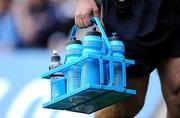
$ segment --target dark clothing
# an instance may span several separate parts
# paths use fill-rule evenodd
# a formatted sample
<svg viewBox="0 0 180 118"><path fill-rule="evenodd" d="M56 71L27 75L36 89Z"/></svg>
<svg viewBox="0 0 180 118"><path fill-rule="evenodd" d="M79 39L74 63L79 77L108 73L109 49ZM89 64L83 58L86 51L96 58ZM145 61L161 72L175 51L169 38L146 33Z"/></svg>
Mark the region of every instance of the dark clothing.
<svg viewBox="0 0 180 118"><path fill-rule="evenodd" d="M180 57L180 1L178 0L129 0L133 3L131 4L132 14L128 17L123 19L118 16L117 9L115 5L115 0L105 0L106 8L104 11L104 16L103 18L107 34L109 34L113 32L117 32L120 36L125 45L126 51L126 58L133 59L136 61L136 65L132 66L127 69L127 75L130 77L141 77L146 75L153 71L158 65L159 61L164 58Z"/></svg>

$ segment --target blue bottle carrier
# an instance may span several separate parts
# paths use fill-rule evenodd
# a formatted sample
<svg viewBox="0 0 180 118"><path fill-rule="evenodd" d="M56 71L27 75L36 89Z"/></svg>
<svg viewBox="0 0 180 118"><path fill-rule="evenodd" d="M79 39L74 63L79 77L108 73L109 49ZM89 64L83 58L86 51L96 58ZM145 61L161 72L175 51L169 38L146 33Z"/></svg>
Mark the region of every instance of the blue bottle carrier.
<svg viewBox="0 0 180 118"><path fill-rule="evenodd" d="M101 23L97 17L93 17L90 21L96 23L102 35L102 38L104 45L108 51L106 55L96 55L90 54L84 55L80 57L76 60L72 62L65 64L62 65L58 67L48 71L47 73L42 74L42 78L49 79L50 79L51 75L58 72L67 73L68 69L75 65L81 67L83 63L84 62L88 59L93 59L98 61L99 63L99 77L90 79L99 79L99 84L93 84L93 85L86 83L88 84L78 87L80 88L75 89L72 91L64 94L58 97L52 99L48 102L44 103L43 106L45 108L60 110L65 110L89 114L94 112L111 105L129 97L136 94L136 90L129 89L127 88L126 77L126 67L135 64L134 60L131 60L123 58L113 57L112 54L112 48L108 39L101 24ZM121 83L117 86L115 86L115 79L114 64L119 62L122 66L121 67L122 72L120 80L117 80ZM105 79L104 79L106 75L104 71L105 66L104 68L105 63L110 65L109 66L109 75L109 83L105 85ZM71 36L74 36L78 27L74 26L71 33ZM64 85L60 85L63 87L67 87L66 83L65 81Z"/></svg>

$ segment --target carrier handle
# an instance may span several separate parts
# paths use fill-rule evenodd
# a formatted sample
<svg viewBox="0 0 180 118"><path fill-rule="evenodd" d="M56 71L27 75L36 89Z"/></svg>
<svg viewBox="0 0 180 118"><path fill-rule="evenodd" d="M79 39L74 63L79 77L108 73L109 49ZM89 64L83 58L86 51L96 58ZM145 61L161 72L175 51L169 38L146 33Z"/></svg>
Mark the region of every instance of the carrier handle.
<svg viewBox="0 0 180 118"><path fill-rule="evenodd" d="M104 29L101 23L101 22L98 17L94 17L90 19L91 23L95 23L99 29L102 35L102 39L104 44L105 42L105 46L106 46L108 50L108 54L106 55L112 55L112 48L109 41ZM71 30L70 36L70 40L75 40L75 38L74 38L78 29L79 29L77 25L74 25Z"/></svg>
<svg viewBox="0 0 180 118"><path fill-rule="evenodd" d="M96 24L98 27L102 35L102 39L104 44L105 42L105 46L106 46L108 50L108 54L106 55L112 55L112 47L111 46L108 38L102 25L101 22L98 17L94 17L90 19L91 22Z"/></svg>

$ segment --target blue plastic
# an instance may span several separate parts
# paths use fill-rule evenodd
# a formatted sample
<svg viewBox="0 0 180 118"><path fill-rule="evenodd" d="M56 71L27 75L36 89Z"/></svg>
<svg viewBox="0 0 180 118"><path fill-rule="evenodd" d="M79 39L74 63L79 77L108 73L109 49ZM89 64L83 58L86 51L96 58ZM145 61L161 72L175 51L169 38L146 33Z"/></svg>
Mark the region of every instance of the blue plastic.
<svg viewBox="0 0 180 118"><path fill-rule="evenodd" d="M72 67L67 70L67 72L65 72L65 75L67 79L67 93L71 92L80 87L81 79L81 66L77 65L73 65ZM78 58L82 56L83 47L82 44L75 44L71 43L73 44L67 44L65 51L66 55L65 65L66 64L67 64L71 62L75 62L73 61L80 59ZM75 39L70 39L73 40ZM72 35L74 35L73 33Z"/></svg>
<svg viewBox="0 0 180 118"><path fill-rule="evenodd" d="M88 59L82 63L82 71L81 82L81 86L84 86L89 84L94 85L99 84L99 79L93 79L95 78L99 78L100 69L99 66L99 61L97 60L92 59ZM84 49L82 55L83 56L88 54L95 55L101 55L102 43L103 45L102 40L100 36L84 36L86 37L82 40Z"/></svg>
<svg viewBox="0 0 180 118"><path fill-rule="evenodd" d="M66 94L66 79L62 78L64 77L54 76L56 77L51 77L51 99L53 99L65 94Z"/></svg>
<svg viewBox="0 0 180 118"><path fill-rule="evenodd" d="M102 35L103 43L103 49L106 49L107 47L108 53L107 55L111 55L112 53L112 49L109 41L107 36L101 23L99 19L97 18L99 17L93 17L92 19L91 17L91 22L97 23L96 24L98 27Z"/></svg>
<svg viewBox="0 0 180 118"><path fill-rule="evenodd" d="M55 72L57 73L53 73L50 78L51 84L51 99L53 99L65 94L66 94L66 79L64 78L64 74L61 72ZM51 58L51 62L49 66L49 68L50 70L55 68L61 65L62 65L60 61L61 59L60 54L59 56L56 50L53 50L53 54Z"/></svg>
<svg viewBox="0 0 180 118"><path fill-rule="evenodd" d="M90 20L96 23L102 35L101 37L90 36L86 36L83 41L83 52L82 56L75 59L71 59L69 60L74 60L68 62L70 57L66 56L65 63L66 64L62 65L43 74L42 77L49 79L51 75L57 72L67 73L73 66L77 65L81 67L81 73L82 71L81 79L81 83L79 88L75 88L71 91L54 99L51 100L43 105L44 108L57 109L61 110L65 110L83 113L87 113L88 114L96 111L115 103L121 101L121 100L136 94L136 91L131 89L127 89L126 82L126 66L129 66L135 63L134 60L129 60L124 57L124 52L123 43L118 41L109 41L100 22L98 18L95 17ZM73 27L71 34L71 36L75 36L76 30L77 32L77 27ZM101 53L101 51L104 47L109 50L107 54ZM116 74L116 70L115 66L117 63L119 68ZM83 74L83 64L85 64L86 72L85 70ZM72 85L72 83L66 82L67 86ZM107 74L109 76L108 83L106 79ZM105 71L106 66L110 70ZM118 74L118 80L115 79ZM68 80L68 77L65 78Z"/></svg>
<svg viewBox="0 0 180 118"><path fill-rule="evenodd" d="M119 87L119 86L123 88L124 87L126 87L126 85L124 85L124 84L123 80L124 82L122 75L123 77L122 70L123 70L122 67L123 67L121 63L115 62L114 65L114 75L115 75L114 79L115 77L114 81L114 85L115 87ZM123 42L118 40L112 40L114 41L110 41L111 47L112 45L113 57L124 59L125 57L124 58L125 48Z"/></svg>
<svg viewBox="0 0 180 118"><path fill-rule="evenodd" d="M117 87L120 86L124 86L120 84L124 83L123 82L122 77L123 74L122 73L122 64L120 63L115 62L114 65L114 77L115 79L110 82L110 73L108 73L112 70L110 65L112 65L112 63L111 62L107 62L103 65L105 65L104 69L105 71L105 84L107 85L111 84L111 82L115 83L113 85ZM119 40L112 40L114 41L110 41L110 44L112 48L112 56L118 58L122 59L126 58L124 56L125 49L123 48L125 48L123 42Z"/></svg>

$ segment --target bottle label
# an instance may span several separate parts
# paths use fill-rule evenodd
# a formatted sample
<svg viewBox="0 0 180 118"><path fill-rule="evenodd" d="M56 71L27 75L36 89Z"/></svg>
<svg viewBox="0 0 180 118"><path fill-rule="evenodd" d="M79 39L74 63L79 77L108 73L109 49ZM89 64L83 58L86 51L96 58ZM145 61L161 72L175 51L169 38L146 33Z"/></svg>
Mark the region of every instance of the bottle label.
<svg viewBox="0 0 180 118"><path fill-rule="evenodd" d="M121 69L120 68L120 64L116 63L114 65L114 69L115 73L114 71L115 77L115 86L119 86L120 84L120 80L121 76L120 78L121 73L120 75L121 71L120 73Z"/></svg>
<svg viewBox="0 0 180 118"><path fill-rule="evenodd" d="M68 54L77 54L78 53L79 54L80 53L81 55L82 51L82 50L75 49L77 50L73 49L71 50L66 50L65 53Z"/></svg>
<svg viewBox="0 0 180 118"><path fill-rule="evenodd" d="M86 72L86 65L85 61L82 65L82 70L81 68L82 73L81 78L82 83L80 84L85 85Z"/></svg>
<svg viewBox="0 0 180 118"><path fill-rule="evenodd" d="M74 87L72 88L76 89L79 88L79 84L78 79L79 76L77 75L79 74L78 71L78 66L74 65L76 66L73 66L74 70Z"/></svg>

